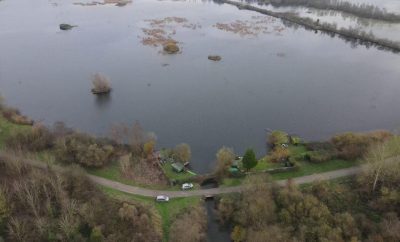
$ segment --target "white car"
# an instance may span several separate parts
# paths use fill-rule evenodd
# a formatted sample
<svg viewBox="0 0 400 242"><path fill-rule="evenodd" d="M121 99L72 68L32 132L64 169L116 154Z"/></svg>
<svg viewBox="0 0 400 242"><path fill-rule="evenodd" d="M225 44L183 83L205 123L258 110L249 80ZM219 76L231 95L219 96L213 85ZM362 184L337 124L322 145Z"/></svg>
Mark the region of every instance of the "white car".
<svg viewBox="0 0 400 242"><path fill-rule="evenodd" d="M193 188L193 184L191 183L186 183L182 184L182 190L188 190L192 188Z"/></svg>
<svg viewBox="0 0 400 242"><path fill-rule="evenodd" d="M159 195L156 197L156 201L159 202L168 202L169 201L169 197L165 195Z"/></svg>

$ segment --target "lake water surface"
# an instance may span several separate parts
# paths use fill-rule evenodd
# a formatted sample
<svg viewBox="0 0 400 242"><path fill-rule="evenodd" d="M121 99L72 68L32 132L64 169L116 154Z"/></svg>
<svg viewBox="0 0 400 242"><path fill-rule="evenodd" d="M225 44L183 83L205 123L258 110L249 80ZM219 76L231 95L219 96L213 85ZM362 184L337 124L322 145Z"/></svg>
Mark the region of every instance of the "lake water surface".
<svg viewBox="0 0 400 242"><path fill-rule="evenodd" d="M400 123L400 55L370 47L356 46L341 39L297 28L286 27L277 19L268 19L264 25L269 30L255 35L241 35L218 29L214 25L218 23L229 23L240 20L252 23L263 16L253 12L240 10L232 6L199 1L173 1L135 0L124 8L111 5L89 6L80 6L69 0L2 0L0 6L0 91L10 105L20 108L22 112L37 120L50 124L56 121L64 121L68 126L99 135L106 135L112 123L140 121L144 128L157 134L159 147L170 147L182 142L188 143L192 148L192 166L196 172L208 172L212 167L216 151L223 145L233 147L239 154L249 147L257 149L259 156L265 153L265 128L282 129L310 140L327 138L337 132L379 129L397 129ZM159 53L160 47L144 46L141 42L144 35L142 28L149 28L148 19L160 19L171 16L186 18L196 29L178 26L174 38L178 41L183 53L171 56ZM90 75L99 71L111 79L113 90L109 98L97 98L90 93ZM69 31L60 31L57 26L61 23L68 23L79 26ZM213 62L206 58L211 54L222 55L222 62Z"/></svg>

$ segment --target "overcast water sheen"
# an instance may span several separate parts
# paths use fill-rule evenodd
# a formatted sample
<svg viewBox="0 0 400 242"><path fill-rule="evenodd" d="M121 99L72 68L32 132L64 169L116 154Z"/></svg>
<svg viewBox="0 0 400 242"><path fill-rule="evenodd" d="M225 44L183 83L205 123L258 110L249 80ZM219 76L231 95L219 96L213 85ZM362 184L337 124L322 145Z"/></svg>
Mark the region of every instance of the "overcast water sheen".
<svg viewBox="0 0 400 242"><path fill-rule="evenodd" d="M73 6L74 1L20 0L5 0L0 2L0 91L10 105L18 107L22 112L49 125L56 121L64 121L68 126L99 135L106 135L112 123L140 121L146 130L153 131L157 134L159 147L170 147L182 142L188 143L192 148L192 166L196 172L207 172L211 170L216 151L223 145L233 147L240 155L248 146L257 149L259 156L265 153L265 128L281 129L309 140L324 139L338 132L398 128L400 123L400 55L370 47L354 46L337 37L331 37L303 29L286 28L280 33L260 34L256 36L241 36L223 31L212 26L218 22L226 23L238 20L250 20L259 14L248 11L241 11L232 6L198 1L170 1L136 0L124 7L109 6ZM181 42L182 53L170 56L159 53L159 48L143 46L139 37L143 35L141 28L147 26L145 19L163 18L170 16L185 17L192 23L201 24L201 28L195 30L182 28L178 29L175 38ZM91 94L90 76L96 72L100 72L110 77L113 89L109 98L99 98ZM58 26L61 22L79 26L69 31L59 31ZM206 58L210 54L222 55L222 62L213 62ZM282 25L278 19L272 26Z"/></svg>

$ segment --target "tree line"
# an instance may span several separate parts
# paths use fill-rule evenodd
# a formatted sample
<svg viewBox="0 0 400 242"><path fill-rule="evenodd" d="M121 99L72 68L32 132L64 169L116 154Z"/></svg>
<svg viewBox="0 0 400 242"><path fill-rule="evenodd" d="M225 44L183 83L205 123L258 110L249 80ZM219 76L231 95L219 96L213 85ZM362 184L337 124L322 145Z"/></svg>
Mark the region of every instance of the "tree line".
<svg viewBox="0 0 400 242"><path fill-rule="evenodd" d="M345 13L351 14L358 17L382 20L390 22L400 22L400 14L388 12L385 8L381 8L372 4L358 3L353 3L348 1L334 0L257 0L257 2L264 4L270 4L275 7L288 6L297 6L308 7L323 10L328 10L337 11ZM254 2L253 0L249 2Z"/></svg>
<svg viewBox="0 0 400 242"><path fill-rule="evenodd" d="M232 240L236 242L250 241L254 242L325 241L400 241L400 140L399 136L393 136L386 142L370 149L364 161L366 165L362 173L355 177L331 182L317 182L308 186L300 188L290 182L283 188L267 182L269 178L258 176L249 177L246 182L252 187L241 194L234 194L221 196L218 201L219 221L224 225L233 225L231 236Z"/></svg>

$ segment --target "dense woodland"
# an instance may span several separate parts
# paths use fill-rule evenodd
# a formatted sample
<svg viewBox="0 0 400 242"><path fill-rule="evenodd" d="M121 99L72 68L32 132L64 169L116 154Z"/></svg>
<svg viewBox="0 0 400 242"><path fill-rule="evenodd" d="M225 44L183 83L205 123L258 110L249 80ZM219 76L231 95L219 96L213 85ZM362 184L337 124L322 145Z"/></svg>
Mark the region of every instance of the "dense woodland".
<svg viewBox="0 0 400 242"><path fill-rule="evenodd" d="M34 168L17 160L6 159L2 158L0 162L0 236L6 241L113 241L159 241L160 237L151 221L152 215L148 209L138 204L133 204L117 202L106 196L90 182L81 170L72 168L66 172L60 173L54 171L50 168L45 170Z"/></svg>
<svg viewBox="0 0 400 242"><path fill-rule="evenodd" d="M387 142L377 146L369 152L365 159L366 165L357 177L331 182L320 182L304 187L297 187L289 182L285 188L267 184L264 178L256 177L249 178L247 182L252 185L251 189L241 194L234 194L223 196L219 199L218 206L219 216L221 223L226 225L233 224L234 228L231 235L233 241L271 242L288 241L400 241L400 235L400 157L400 138L394 137Z"/></svg>

